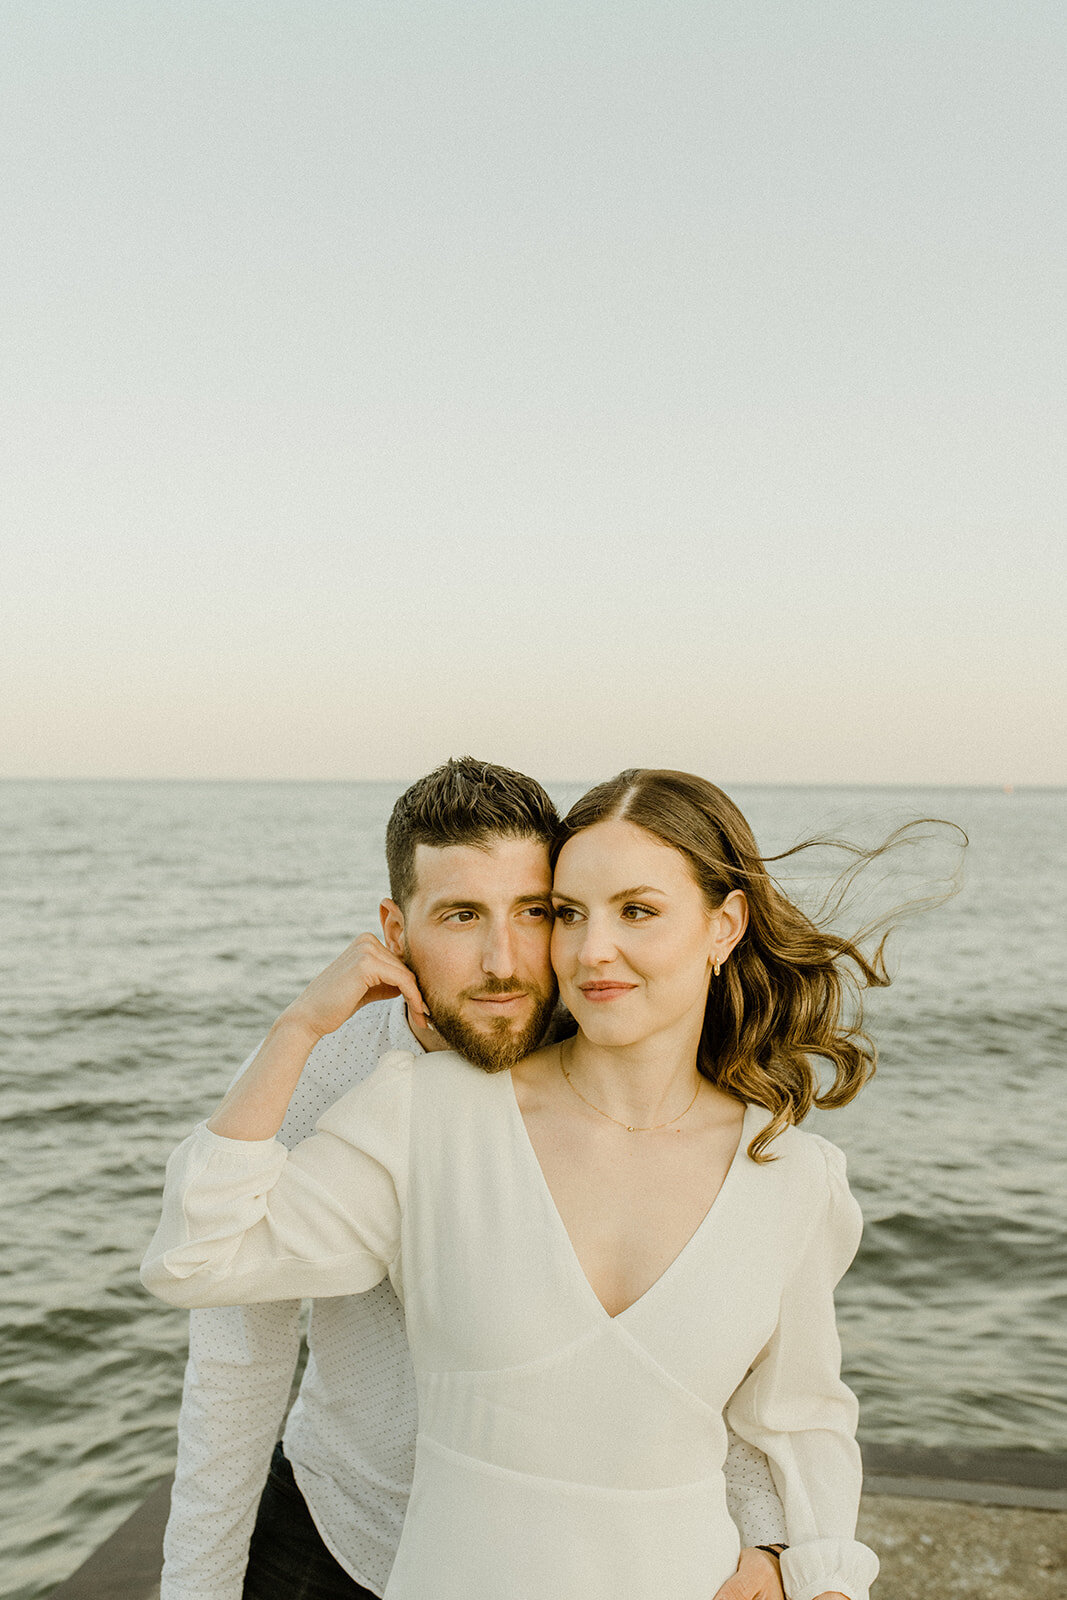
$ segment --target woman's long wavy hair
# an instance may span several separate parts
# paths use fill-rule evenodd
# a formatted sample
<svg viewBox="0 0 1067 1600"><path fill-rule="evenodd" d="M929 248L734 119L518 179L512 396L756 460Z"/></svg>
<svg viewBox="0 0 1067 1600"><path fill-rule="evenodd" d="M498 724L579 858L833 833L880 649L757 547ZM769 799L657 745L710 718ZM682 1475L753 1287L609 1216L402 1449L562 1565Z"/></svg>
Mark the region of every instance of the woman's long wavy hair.
<svg viewBox="0 0 1067 1600"><path fill-rule="evenodd" d="M958 887L897 909L850 938L823 926L840 908L860 870L937 819L907 823L871 850L839 840L810 839L775 857L762 858L745 817L724 792L698 776L672 770L630 769L588 791L567 813L554 846L553 863L568 838L610 817L628 820L685 856L710 910L716 910L733 890L743 891L749 908L747 929L709 989L697 1067L714 1085L742 1100L767 1107L772 1118L748 1148L753 1160L771 1160L766 1149L786 1126L801 1122L813 1106L832 1108L848 1104L876 1071L877 1047L863 1029L862 991L890 984L884 958L885 941L901 912L943 902ZM766 861L780 861L812 847L829 847L847 851L849 862L813 919L788 897L767 871ZM833 1070L833 1081L821 1088L812 1058L824 1059ZM876 942L868 955L857 941Z"/></svg>

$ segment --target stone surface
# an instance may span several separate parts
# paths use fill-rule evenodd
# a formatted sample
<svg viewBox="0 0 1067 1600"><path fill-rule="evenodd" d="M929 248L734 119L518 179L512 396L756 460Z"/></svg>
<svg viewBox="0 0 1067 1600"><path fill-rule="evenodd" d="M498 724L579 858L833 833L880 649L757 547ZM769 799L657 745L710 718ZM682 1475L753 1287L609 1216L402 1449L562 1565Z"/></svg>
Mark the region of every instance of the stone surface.
<svg viewBox="0 0 1067 1600"><path fill-rule="evenodd" d="M162 1541L170 1500L170 1482L169 1478L157 1485L137 1510L50 1596L50 1600L147 1600L153 1596L158 1600L159 1578L162 1561Z"/></svg>
<svg viewBox="0 0 1067 1600"><path fill-rule="evenodd" d="M1067 1513L883 1495L864 1495L858 1534L880 1554L881 1573L872 1593L872 1600L1067 1600ZM160 1549L169 1496L169 1485L160 1485L134 1516L53 1595L53 1600L158 1600Z"/></svg>
<svg viewBox="0 0 1067 1600"><path fill-rule="evenodd" d="M1067 1517L1064 1513L883 1496L864 1496L857 1535L878 1552L882 1569L871 1600L1067 1600Z"/></svg>

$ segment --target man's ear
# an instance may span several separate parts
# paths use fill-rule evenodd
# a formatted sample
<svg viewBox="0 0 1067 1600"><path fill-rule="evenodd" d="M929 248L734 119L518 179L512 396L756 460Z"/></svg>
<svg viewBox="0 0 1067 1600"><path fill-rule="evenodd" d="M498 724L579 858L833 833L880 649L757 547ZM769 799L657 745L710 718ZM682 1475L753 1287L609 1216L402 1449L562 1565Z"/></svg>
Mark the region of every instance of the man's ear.
<svg viewBox="0 0 1067 1600"><path fill-rule="evenodd" d="M380 915L384 944L394 954L404 960L404 916L398 905L392 899L386 898L380 902Z"/></svg>

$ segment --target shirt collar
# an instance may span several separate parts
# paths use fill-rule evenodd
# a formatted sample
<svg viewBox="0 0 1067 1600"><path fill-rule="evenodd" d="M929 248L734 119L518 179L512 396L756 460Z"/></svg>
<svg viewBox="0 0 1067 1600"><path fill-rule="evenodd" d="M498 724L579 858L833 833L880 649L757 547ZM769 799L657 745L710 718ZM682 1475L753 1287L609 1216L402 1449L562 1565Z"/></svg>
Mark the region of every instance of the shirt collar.
<svg viewBox="0 0 1067 1600"><path fill-rule="evenodd" d="M388 1018L388 1032L389 1044L391 1048L418 1054L425 1053L424 1048L415 1036L408 1024L404 997L400 995L391 1000Z"/></svg>

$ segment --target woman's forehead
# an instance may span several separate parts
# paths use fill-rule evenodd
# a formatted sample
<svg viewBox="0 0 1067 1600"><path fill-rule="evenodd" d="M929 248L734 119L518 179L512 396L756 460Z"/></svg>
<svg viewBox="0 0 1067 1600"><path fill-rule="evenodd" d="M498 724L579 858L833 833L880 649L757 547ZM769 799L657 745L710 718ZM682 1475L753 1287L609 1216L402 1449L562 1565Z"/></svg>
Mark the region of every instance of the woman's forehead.
<svg viewBox="0 0 1067 1600"><path fill-rule="evenodd" d="M612 818L597 823L572 836L562 847L556 864L554 885L565 892L571 883L593 877L599 882L617 878L629 885L645 885L662 888L666 892L684 882L694 882L687 856L628 819Z"/></svg>

